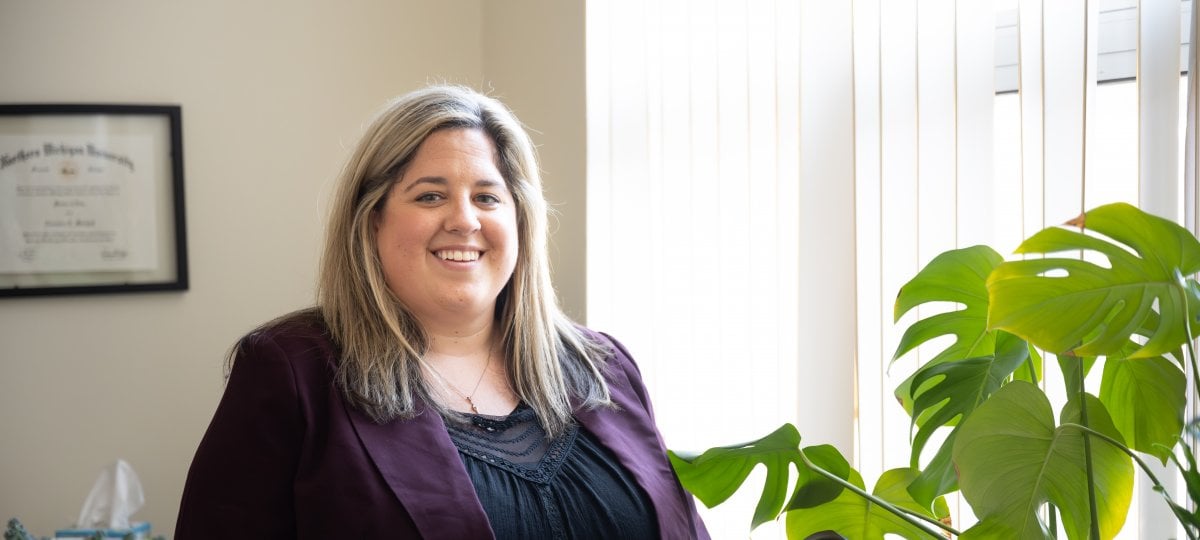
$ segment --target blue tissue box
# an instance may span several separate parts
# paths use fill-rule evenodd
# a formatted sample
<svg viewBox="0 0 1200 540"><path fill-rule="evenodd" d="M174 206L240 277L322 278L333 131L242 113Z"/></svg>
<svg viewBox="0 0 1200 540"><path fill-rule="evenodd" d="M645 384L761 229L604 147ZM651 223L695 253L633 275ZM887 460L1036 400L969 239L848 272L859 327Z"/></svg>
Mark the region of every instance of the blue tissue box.
<svg viewBox="0 0 1200 540"><path fill-rule="evenodd" d="M74 538L88 538L93 536L99 532L106 538L123 538L131 534L135 540L142 540L150 538L151 527L149 522L132 522L129 528L117 529L61 529L55 531L55 539Z"/></svg>

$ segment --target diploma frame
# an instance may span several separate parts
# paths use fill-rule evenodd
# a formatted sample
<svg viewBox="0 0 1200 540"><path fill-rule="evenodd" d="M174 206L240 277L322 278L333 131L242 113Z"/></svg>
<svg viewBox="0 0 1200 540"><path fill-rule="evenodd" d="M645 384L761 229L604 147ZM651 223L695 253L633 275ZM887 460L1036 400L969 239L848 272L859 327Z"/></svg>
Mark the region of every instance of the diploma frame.
<svg viewBox="0 0 1200 540"><path fill-rule="evenodd" d="M0 141L8 146L0 146L0 297L17 297L188 290L188 270L183 175L181 109L179 105L91 104L0 104ZM60 220L46 207L69 206L103 206L102 217L120 218L123 212L138 214L138 219L124 218L125 225L103 231L88 231L92 237L64 237L60 231L58 240L46 240L47 231L37 230L30 223L57 225ZM104 181L106 174L123 174L123 179L106 181L114 189L97 198L94 192L82 193L80 184L45 187L29 172L20 170L20 165L40 163L41 170L64 177L72 175L86 180L90 174ZM124 241L126 237L137 237L131 245L142 247L138 264L98 268L87 259L126 258L126 244L113 244L103 256L96 253L106 241ZM20 265L32 266L30 254L41 248L32 242L39 240L59 251L57 267L24 269ZM49 202L52 187L65 194L69 188L84 196ZM120 141L129 141L134 151L123 155ZM71 254L76 242L79 248L84 255ZM83 221L85 228L98 220ZM68 218L66 226L77 225Z"/></svg>

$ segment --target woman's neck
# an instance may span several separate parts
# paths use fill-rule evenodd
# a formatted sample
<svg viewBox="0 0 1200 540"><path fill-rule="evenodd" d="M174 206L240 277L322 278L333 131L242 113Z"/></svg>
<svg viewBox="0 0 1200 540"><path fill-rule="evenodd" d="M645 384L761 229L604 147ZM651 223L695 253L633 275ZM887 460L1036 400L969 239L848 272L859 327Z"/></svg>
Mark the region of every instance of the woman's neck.
<svg viewBox="0 0 1200 540"><path fill-rule="evenodd" d="M496 332L494 323L490 318L480 324L472 325L436 326L423 326L429 343L424 358L424 365L428 371L436 398L447 407L461 412L502 416L510 413L519 401L508 381L505 354L496 347L499 337Z"/></svg>
<svg viewBox="0 0 1200 540"><path fill-rule="evenodd" d="M434 356L457 357L469 357L487 353L493 349L494 341L494 323L490 317L470 324L439 325L422 322L428 342L427 354Z"/></svg>

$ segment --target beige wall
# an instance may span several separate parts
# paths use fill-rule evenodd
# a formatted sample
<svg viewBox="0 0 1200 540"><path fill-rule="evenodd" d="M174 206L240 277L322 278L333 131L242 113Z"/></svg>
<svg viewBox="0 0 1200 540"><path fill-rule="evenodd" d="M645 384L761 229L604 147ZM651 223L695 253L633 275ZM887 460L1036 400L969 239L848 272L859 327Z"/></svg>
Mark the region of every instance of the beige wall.
<svg viewBox="0 0 1200 540"><path fill-rule="evenodd" d="M365 119L389 97L432 80L493 87L537 133L551 198L562 212L555 266L561 293L573 315L583 314L583 3L512 1L504 12L481 0L444 1L392 0L336 2L257 1L162 2L138 0L100 2L0 0L0 102L86 102L175 103L182 104L191 288L188 292L0 300L0 520L18 516L35 534L47 535L73 521L99 470L119 457L128 460L141 476L148 503L135 517L151 521L157 534L171 534L187 465L220 395L222 357L236 338L259 322L310 303L325 205L332 179Z"/></svg>

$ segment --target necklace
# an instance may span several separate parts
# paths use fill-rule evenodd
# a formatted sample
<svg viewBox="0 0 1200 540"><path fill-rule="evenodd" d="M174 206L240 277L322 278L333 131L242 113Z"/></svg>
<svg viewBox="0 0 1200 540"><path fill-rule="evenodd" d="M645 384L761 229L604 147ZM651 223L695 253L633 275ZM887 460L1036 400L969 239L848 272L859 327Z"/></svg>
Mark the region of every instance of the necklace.
<svg viewBox="0 0 1200 540"><path fill-rule="evenodd" d="M481 384L482 380L486 374L492 358L492 353L489 349L488 357L483 370L469 395L462 392L452 384L443 376L428 362L422 362L422 364L430 369L437 377L442 384L444 386L465 400L474 414L480 414L473 400L473 398Z"/></svg>

